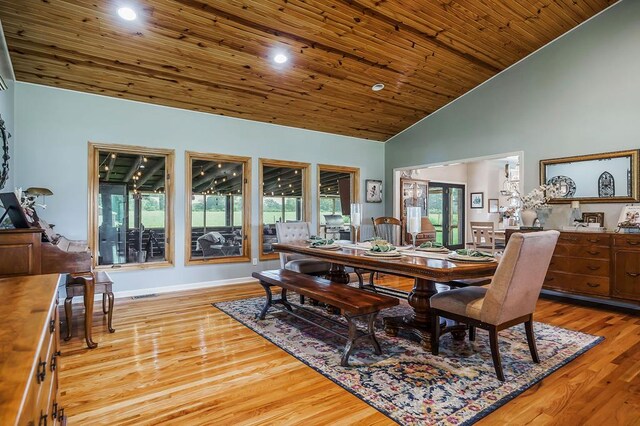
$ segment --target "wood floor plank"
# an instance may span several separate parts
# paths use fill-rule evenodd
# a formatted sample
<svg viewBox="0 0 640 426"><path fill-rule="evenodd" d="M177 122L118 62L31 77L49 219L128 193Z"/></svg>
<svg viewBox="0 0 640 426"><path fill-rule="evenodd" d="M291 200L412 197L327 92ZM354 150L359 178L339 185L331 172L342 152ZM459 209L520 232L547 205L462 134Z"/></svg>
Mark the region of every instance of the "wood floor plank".
<svg viewBox="0 0 640 426"><path fill-rule="evenodd" d="M215 308L210 303L262 295L262 290L256 283L158 295L138 300L116 299L114 318L115 334L107 333L105 321L99 307L95 310L93 336L99 347L93 350L86 349L82 335L82 305L74 305L73 339L63 343L60 375L61 401L72 425L116 424L121 425L190 425L213 424L219 425L316 424L390 425L393 421L339 386ZM535 315L537 321L605 337L605 341L552 374L482 420L478 424L550 424L640 425L640 321L637 316L540 299ZM407 291L413 286L411 280L383 275L377 282Z"/></svg>

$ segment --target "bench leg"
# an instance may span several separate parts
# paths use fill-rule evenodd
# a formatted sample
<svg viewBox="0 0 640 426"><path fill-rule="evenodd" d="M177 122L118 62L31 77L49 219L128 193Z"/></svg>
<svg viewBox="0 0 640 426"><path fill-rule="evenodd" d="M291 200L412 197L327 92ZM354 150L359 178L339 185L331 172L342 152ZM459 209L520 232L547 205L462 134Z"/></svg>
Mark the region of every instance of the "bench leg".
<svg viewBox="0 0 640 426"><path fill-rule="evenodd" d="M285 288L283 288L281 294L281 299L280 301L285 307L288 311L293 312L293 311L292 307L287 298L287 289Z"/></svg>
<svg viewBox="0 0 640 426"><path fill-rule="evenodd" d="M375 354L379 355L383 354L379 343L375 335L375 320L377 316L378 312L375 312L368 315L368 319L367 332L373 346Z"/></svg>
<svg viewBox="0 0 640 426"><path fill-rule="evenodd" d="M341 360L341 366L345 367L349 367L348 360L350 355L353 349L354 343L357 337L357 328L355 322L351 316L345 314L344 316L347 320L348 324L348 339L346 344L344 350Z"/></svg>
<svg viewBox="0 0 640 426"><path fill-rule="evenodd" d="M271 285L260 281L260 285L264 288L266 295L266 300L265 304L260 313L260 314L257 315L257 319L262 320L264 320L267 312L272 305L273 303L272 298Z"/></svg>

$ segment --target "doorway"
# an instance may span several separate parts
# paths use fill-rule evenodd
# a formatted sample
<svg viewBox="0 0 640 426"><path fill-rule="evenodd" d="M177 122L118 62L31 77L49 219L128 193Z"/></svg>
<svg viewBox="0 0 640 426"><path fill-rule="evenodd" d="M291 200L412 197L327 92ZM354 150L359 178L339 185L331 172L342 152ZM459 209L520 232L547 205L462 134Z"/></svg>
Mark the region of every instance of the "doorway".
<svg viewBox="0 0 640 426"><path fill-rule="evenodd" d="M465 225L466 221L465 214L465 186L460 184L453 184L437 182L429 182L428 191L428 216L436 230L436 241L451 249L455 249L464 248Z"/></svg>

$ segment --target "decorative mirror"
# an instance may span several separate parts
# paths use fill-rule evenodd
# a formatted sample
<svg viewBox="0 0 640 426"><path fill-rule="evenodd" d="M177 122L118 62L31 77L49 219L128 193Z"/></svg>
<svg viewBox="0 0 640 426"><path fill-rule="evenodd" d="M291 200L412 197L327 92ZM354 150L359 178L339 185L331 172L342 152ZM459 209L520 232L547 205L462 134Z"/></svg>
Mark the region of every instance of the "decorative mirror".
<svg viewBox="0 0 640 426"><path fill-rule="evenodd" d="M616 152L550 159L540 161L540 176L541 184L555 184L560 186L562 197L550 201L557 203L568 202L573 200L593 203L602 202L616 203L639 201L638 192L638 150Z"/></svg>

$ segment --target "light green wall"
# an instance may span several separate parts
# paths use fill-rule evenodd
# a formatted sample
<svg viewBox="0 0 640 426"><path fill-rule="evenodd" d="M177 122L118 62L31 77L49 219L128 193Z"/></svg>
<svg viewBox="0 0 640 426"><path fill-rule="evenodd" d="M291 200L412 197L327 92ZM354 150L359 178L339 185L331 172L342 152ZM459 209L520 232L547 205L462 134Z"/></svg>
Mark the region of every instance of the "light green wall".
<svg viewBox="0 0 640 426"><path fill-rule="evenodd" d="M640 148L640 0L624 0L437 112L390 140L385 146L385 178L390 183L394 168L464 159L524 150L524 184L526 192L539 183L538 163L540 159L619 150ZM592 210L608 211L611 219L621 206L587 206ZM391 213L392 187L386 185L386 211Z"/></svg>
<svg viewBox="0 0 640 426"><path fill-rule="evenodd" d="M384 147L381 143L323 133L176 109L23 83L16 83L16 128L20 136L16 152L17 184L24 187L43 186L51 189L55 195L47 198L48 208L40 215L51 223L55 223L57 231L71 238L87 239L87 141L167 148L174 148L176 152L175 175L175 268L115 273L115 291L129 290L248 277L252 271L277 267L278 261L264 262L255 267L248 263L207 266L184 266L185 199L184 150L252 156L252 257L258 257L258 157L312 163L312 182L316 182L316 163L359 167L361 172L361 199L365 179L383 179ZM383 215L382 204L365 204L365 217ZM312 185L314 220L315 224L315 200L317 185Z"/></svg>

